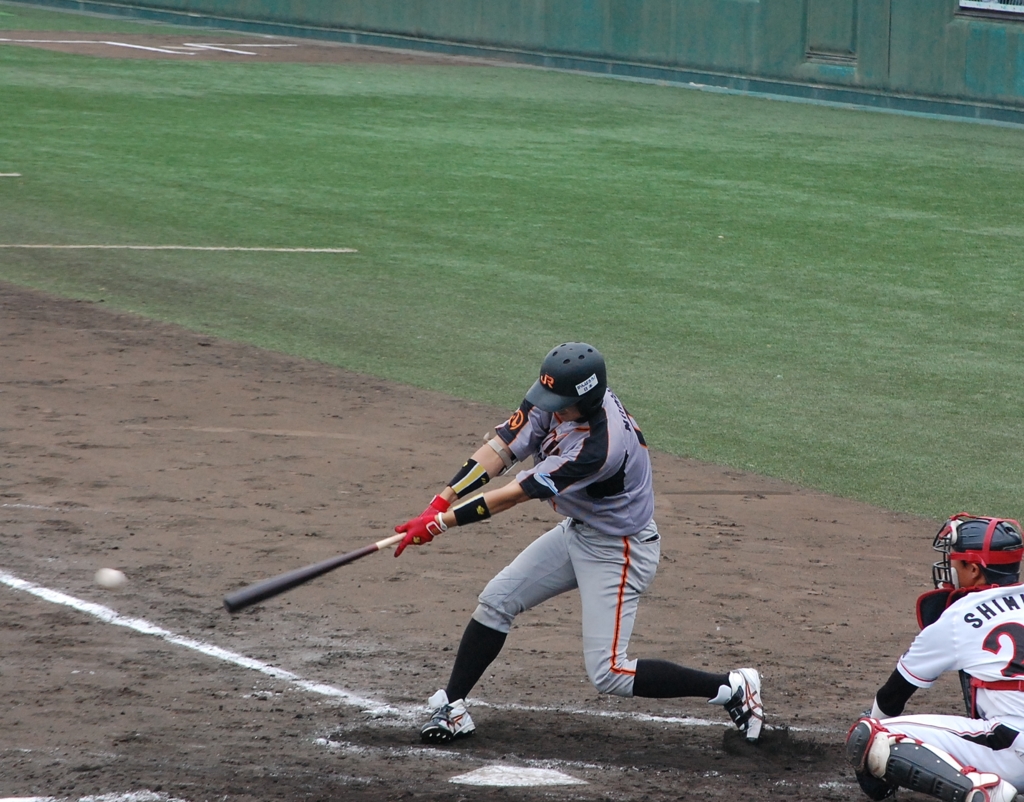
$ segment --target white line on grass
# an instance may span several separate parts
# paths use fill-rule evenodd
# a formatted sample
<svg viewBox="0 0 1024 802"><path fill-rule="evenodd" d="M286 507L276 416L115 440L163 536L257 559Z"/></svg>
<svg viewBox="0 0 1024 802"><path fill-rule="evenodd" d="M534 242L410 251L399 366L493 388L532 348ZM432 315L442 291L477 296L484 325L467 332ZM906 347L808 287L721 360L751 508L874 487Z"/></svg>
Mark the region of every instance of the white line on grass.
<svg viewBox="0 0 1024 802"><path fill-rule="evenodd" d="M237 55L260 55L248 50L239 50L238 47L295 47L295 44L237 44L229 47L225 44L214 43L206 44L202 42L184 42L179 45L167 45L167 47L155 47L133 44L129 42L110 42L97 39L0 39L0 42L9 42L13 44L91 44L108 45L112 47L129 47L136 50L149 50L156 53L167 53L171 55L196 55L195 50L215 50L226 53L233 53Z"/></svg>
<svg viewBox="0 0 1024 802"><path fill-rule="evenodd" d="M193 47L225 47L229 44L233 47L262 48L281 48L296 47L296 44L292 44L278 43L274 44L262 43L194 43L196 44L185 43L184 46Z"/></svg>
<svg viewBox="0 0 1024 802"><path fill-rule="evenodd" d="M107 44L94 39L0 39L0 42L14 42L18 44Z"/></svg>
<svg viewBox="0 0 1024 802"><path fill-rule="evenodd" d="M104 41L101 44L117 47L121 47L146 51L177 55L196 55L193 52L140 45L122 42L110 41Z"/></svg>
<svg viewBox="0 0 1024 802"><path fill-rule="evenodd" d="M0 38L0 42L34 44L47 44L102 45L128 48L174 55L196 55L195 51L216 51L249 56L258 56L259 52L237 49L241 47L252 48L297 47L295 44L234 44L230 45L218 43L184 43L180 45L169 45L165 47L158 47L141 45L118 41L90 40L38 39L26 39Z"/></svg>
<svg viewBox="0 0 1024 802"><path fill-rule="evenodd" d="M195 55L193 53L154 47L145 46L113 41L81 40L39 39L22 39L0 38L0 42L21 43L56 44L73 44L80 45L85 44L115 46L176 55Z"/></svg>
<svg viewBox="0 0 1024 802"><path fill-rule="evenodd" d="M253 56L258 55L258 53L229 48L224 46L216 45L194 44L186 43L181 46L187 48L224 52L234 54Z"/></svg>
<svg viewBox="0 0 1024 802"><path fill-rule="evenodd" d="M169 46L181 48L220 48L235 47L258 48L283 48L296 47L296 44L279 43L275 44L261 43L184 43L179 46ZM75 44L99 44L120 46L139 47L143 46L100 40L76 40L54 39L28 39L0 38L0 42L21 43Z"/></svg>
<svg viewBox="0 0 1024 802"><path fill-rule="evenodd" d="M21 173L0 173L0 177L21 177ZM0 800L0 802L2 802L2 800Z"/></svg>
<svg viewBox="0 0 1024 802"><path fill-rule="evenodd" d="M0 244L0 248L11 249L50 249L73 250L87 249L110 250L174 250L197 251L228 251L251 252L311 253L358 253L357 249L347 248L310 248L306 247L286 248L263 247L221 246L142 245L69 245L47 244Z"/></svg>

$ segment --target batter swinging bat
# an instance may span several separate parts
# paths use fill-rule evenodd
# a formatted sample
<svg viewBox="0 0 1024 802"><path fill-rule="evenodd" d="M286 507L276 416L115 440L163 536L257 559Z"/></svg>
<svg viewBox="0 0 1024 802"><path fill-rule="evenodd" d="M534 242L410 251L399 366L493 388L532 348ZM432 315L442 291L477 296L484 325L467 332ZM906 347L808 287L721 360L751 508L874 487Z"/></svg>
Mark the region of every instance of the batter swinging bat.
<svg viewBox="0 0 1024 802"><path fill-rule="evenodd" d="M225 596L223 601L226 609L232 613L287 591L297 586L337 568L397 543L403 539L404 534L396 534L377 542L329 559L284 573L247 586Z"/></svg>

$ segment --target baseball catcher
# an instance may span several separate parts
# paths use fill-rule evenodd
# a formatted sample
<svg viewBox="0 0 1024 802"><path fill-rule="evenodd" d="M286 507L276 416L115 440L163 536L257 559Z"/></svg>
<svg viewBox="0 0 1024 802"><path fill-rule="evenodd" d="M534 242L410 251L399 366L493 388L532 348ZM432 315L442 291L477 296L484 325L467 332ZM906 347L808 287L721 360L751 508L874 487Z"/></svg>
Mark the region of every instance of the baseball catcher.
<svg viewBox="0 0 1024 802"><path fill-rule="evenodd" d="M577 588L582 602L583 650L588 677L599 692L625 696L658 697L702 697L724 708L749 741L757 741L763 721L759 673L748 667L725 673L704 672L657 659L631 660L626 655L640 596L654 579L660 555L660 536L655 523L651 464L641 429L607 385L605 360L593 346L575 341L556 346L544 357L539 376L517 411L478 449L420 515L394 528L405 536L395 552L398 557L407 546L425 544L451 527L471 525L532 499L546 501L565 519L534 541L486 585L462 638L448 683L430 698L431 717L420 732L424 743L439 744L473 734L475 727L466 706L466 697L502 648L516 615L558 595ZM484 490L489 481L530 456L534 466L519 471L513 481L497 489Z"/></svg>
<svg viewBox="0 0 1024 802"><path fill-rule="evenodd" d="M934 548L944 556L933 567L934 590L920 596L917 605L921 631L898 662L895 670L876 695L871 712L857 721L846 736L846 752L862 788L872 800L886 799L900 786L950 802L1010 802L1024 783L1024 636L1024 586L1018 583L1024 548L1020 525L1013 520L958 513L947 521L934 538ZM959 671L967 715L902 715L905 705L917 688L929 688L945 671Z"/></svg>

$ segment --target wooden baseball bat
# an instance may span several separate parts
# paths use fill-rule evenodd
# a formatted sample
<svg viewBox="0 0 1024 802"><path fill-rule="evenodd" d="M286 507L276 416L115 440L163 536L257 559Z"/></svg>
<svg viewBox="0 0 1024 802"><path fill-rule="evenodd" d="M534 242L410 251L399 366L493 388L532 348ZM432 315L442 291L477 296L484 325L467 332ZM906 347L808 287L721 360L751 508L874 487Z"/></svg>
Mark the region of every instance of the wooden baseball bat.
<svg viewBox="0 0 1024 802"><path fill-rule="evenodd" d="M405 534L397 534L371 544L341 555L278 575L244 587L225 596L223 602L226 609L233 613L264 600L276 596L337 568L400 542Z"/></svg>

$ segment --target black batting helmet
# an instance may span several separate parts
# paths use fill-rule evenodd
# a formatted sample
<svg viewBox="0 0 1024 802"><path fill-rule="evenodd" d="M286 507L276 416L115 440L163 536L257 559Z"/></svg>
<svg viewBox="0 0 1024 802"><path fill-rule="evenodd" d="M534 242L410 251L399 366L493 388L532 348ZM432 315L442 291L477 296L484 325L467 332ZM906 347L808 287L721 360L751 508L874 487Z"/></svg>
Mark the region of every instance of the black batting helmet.
<svg viewBox="0 0 1024 802"><path fill-rule="evenodd" d="M526 400L544 411L555 412L575 404L585 416L594 411L601 403L607 388L605 360L598 350L589 344L577 342L559 344L549 352L542 363L539 377L526 394Z"/></svg>
<svg viewBox="0 0 1024 802"><path fill-rule="evenodd" d="M937 587L955 587L951 560L959 560L980 565L987 581L997 585L1009 585L1019 582L1020 565L1024 554L1024 540L1019 523L1015 520L958 513L947 520L934 539L933 548L943 554L943 559L933 565L933 581Z"/></svg>

